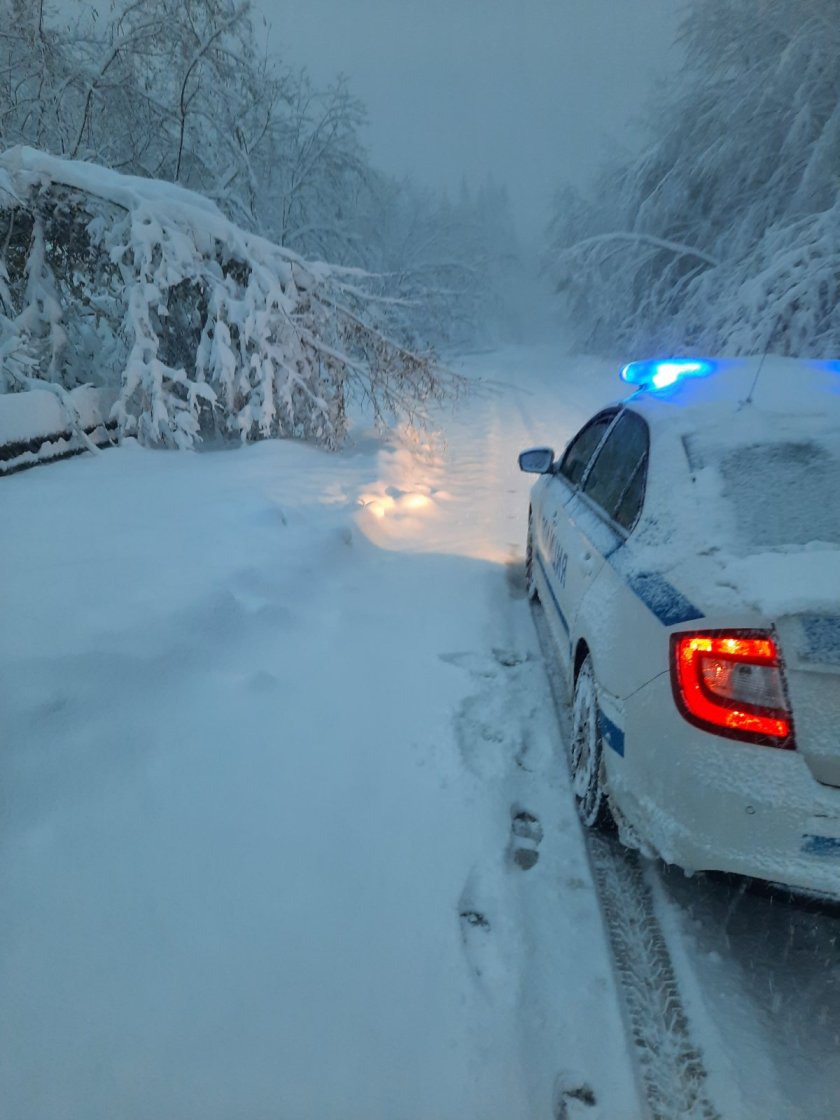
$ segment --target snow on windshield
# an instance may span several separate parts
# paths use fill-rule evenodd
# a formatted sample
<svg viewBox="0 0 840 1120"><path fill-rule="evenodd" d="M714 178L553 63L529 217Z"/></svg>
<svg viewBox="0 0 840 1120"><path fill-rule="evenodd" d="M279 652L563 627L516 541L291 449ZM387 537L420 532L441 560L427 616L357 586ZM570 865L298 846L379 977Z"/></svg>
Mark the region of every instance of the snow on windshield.
<svg viewBox="0 0 840 1120"><path fill-rule="evenodd" d="M739 553L783 547L803 546L816 542L840 546L840 504L836 501L840 488L840 440L835 444L806 439L756 443L733 448L705 447L699 449L699 463L713 467L719 475L722 496L732 516L734 546ZM692 458L696 457L697 447L692 445Z"/></svg>

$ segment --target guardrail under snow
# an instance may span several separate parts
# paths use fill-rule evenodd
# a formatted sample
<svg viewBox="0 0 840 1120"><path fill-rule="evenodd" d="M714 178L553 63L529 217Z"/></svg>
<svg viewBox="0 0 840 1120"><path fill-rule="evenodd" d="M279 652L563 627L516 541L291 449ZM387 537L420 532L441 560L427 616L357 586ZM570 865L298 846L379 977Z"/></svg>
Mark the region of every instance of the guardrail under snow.
<svg viewBox="0 0 840 1120"><path fill-rule="evenodd" d="M107 419L116 394L112 391L83 386L66 394L72 407L68 409L59 397L51 391L38 389L24 392L0 394L0 476L82 453L92 444L101 447L117 443L117 422ZM74 409L78 417L71 415Z"/></svg>

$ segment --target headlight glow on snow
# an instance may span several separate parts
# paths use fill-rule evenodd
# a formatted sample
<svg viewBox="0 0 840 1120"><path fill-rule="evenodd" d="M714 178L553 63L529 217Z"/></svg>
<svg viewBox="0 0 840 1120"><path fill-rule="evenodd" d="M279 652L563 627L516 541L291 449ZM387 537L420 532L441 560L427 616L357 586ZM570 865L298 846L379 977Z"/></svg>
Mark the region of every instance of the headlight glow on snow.
<svg viewBox="0 0 840 1120"><path fill-rule="evenodd" d="M707 359L670 358L639 361L628 364L621 370L620 377L627 383L647 389L659 390L673 385L684 378L706 376L714 372L717 364Z"/></svg>

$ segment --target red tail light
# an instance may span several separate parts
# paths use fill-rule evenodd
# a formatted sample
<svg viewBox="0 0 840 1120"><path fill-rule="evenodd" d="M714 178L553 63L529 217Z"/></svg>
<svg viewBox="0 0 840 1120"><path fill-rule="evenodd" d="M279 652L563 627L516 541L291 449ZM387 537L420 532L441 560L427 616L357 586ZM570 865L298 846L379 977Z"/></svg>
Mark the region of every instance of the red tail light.
<svg viewBox="0 0 840 1120"><path fill-rule="evenodd" d="M700 728L740 740L789 749L794 749L793 727L776 643L770 635L745 632L678 633L671 637L671 674L673 691L678 708L687 720Z"/></svg>

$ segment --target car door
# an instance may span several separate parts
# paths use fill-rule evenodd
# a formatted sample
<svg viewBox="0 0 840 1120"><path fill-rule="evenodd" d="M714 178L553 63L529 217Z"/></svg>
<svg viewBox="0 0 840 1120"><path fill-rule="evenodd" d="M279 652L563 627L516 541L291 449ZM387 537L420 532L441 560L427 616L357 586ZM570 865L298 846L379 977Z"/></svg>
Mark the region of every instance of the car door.
<svg viewBox="0 0 840 1120"><path fill-rule="evenodd" d="M574 495L565 510L569 527L566 566L567 619L572 641L581 634L581 606L597 578L603 591L605 580L618 584L609 588L607 602L614 603L616 595L629 592L612 565L604 563L621 548L639 516L645 488L649 442L647 425L641 417L624 409L616 415L589 461ZM598 616L597 603L592 610Z"/></svg>
<svg viewBox="0 0 840 1120"><path fill-rule="evenodd" d="M581 593L584 574L581 567L586 549L577 538L579 531L570 512L589 466L605 439L617 415L617 410L609 409L593 417L570 442L559 464L548 478L535 520L534 535L537 562L549 591L546 614L564 665L568 670L571 660L572 621L577 611L576 604Z"/></svg>

